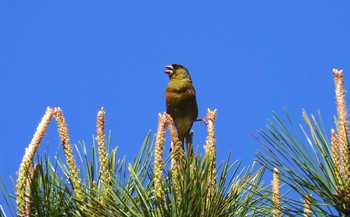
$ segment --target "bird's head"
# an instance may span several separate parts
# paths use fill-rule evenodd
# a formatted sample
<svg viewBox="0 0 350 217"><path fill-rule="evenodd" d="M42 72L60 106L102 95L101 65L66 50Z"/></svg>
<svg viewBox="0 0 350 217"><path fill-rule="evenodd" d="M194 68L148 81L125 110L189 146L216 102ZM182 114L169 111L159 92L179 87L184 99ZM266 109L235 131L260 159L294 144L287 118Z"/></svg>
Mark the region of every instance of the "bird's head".
<svg viewBox="0 0 350 217"><path fill-rule="evenodd" d="M191 77L187 69L183 66L179 64L170 64L172 65L167 65L165 66L166 70L164 72L168 75L171 80L173 79L186 80L190 80L188 81L192 82Z"/></svg>

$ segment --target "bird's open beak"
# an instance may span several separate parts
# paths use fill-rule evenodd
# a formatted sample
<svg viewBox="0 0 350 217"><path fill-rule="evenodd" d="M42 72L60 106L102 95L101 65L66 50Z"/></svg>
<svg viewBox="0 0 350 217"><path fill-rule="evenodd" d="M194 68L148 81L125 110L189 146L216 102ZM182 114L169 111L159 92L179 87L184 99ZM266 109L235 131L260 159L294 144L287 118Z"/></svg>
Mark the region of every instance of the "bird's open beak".
<svg viewBox="0 0 350 217"><path fill-rule="evenodd" d="M170 76L173 72L173 66L171 65L167 65L164 67L168 70L163 71Z"/></svg>

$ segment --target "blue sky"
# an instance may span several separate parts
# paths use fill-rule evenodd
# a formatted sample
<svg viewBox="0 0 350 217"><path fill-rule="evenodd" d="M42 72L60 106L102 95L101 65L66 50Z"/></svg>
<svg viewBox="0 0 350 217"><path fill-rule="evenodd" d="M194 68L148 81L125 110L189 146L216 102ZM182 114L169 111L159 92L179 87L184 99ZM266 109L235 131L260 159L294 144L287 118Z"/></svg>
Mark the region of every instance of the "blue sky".
<svg viewBox="0 0 350 217"><path fill-rule="evenodd" d="M157 125L157 114L165 111L164 89L168 81L167 75L163 73L165 64L180 63L189 68L196 90L200 116L204 118L207 108L218 109L216 128L218 162L223 161L231 151L231 159L242 159L245 165L251 164L257 149L261 149L261 144L250 135L265 126L274 111L282 115L285 106L297 124L302 122L301 113L303 107L309 113L315 114L320 110L326 127L330 132L336 112L332 68L344 69L346 86L350 86L350 26L349 1L343 1L292 1L288 3L279 1L222 1L214 4L208 1L194 2L185 1L171 2L103 1L97 2L28 2L0 1L0 97L1 101L0 176L8 182L8 187L12 188L9 176L15 177L25 150L47 106L62 108L69 128L72 145L84 140L87 144L91 144L95 129L97 111L103 106L106 111L106 130L112 130L112 146L119 146L119 157L126 155L129 161L137 154L142 142L150 129L155 134ZM40 153L44 153L47 147L55 151L59 143L55 120L41 144ZM205 142L206 126L198 121L193 128L195 134L194 143L201 148Z"/></svg>

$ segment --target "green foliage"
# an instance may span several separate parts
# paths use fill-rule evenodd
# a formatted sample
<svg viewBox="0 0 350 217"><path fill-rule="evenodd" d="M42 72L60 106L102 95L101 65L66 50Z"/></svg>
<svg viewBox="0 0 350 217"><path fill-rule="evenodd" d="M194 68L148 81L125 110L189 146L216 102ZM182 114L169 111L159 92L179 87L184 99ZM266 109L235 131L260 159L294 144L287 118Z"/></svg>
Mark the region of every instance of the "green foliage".
<svg viewBox="0 0 350 217"><path fill-rule="evenodd" d="M85 200L81 201L74 195L68 169L64 162L60 158L58 152L53 161L49 156L38 156L31 184L30 208L32 216L167 216L263 216L270 213L269 198L270 192L263 186L262 177L264 172L263 168L255 170L253 165L243 169L239 161L230 164L229 160L222 162L218 168L217 186L213 194L209 194L209 189L206 181L209 175L208 168L211 164L207 159L197 155L186 157L186 164L181 171L179 178L179 191L176 190L172 182L172 172L169 158L165 159L165 165L163 173L163 181L164 197L158 201L154 196L153 165L154 143L151 139L149 133L142 144L140 152L131 163L127 164L125 157L117 161L117 148L108 152L108 160L111 183L102 183L99 168L98 154L96 152L96 143L92 145L91 157L89 157L84 142L76 150L81 160L79 172L80 176L80 185L85 195ZM13 213L17 212L14 198L10 198L8 192L5 187L1 187L2 193L7 199Z"/></svg>
<svg viewBox="0 0 350 217"><path fill-rule="evenodd" d="M267 212L263 205L267 203L269 193L263 186L261 179L265 170L261 168L254 172L252 167L240 169L240 163L237 161L232 164L224 161L219 168L220 176L215 194L209 198L207 197L209 189L205 184L208 176L208 162L199 156L187 156L186 166L184 166L180 178L179 176L180 191L177 191L173 184L172 170L170 168L170 158L165 160L168 169L163 171L164 177L163 183L164 194L164 198L158 200L154 197L153 166L153 147L154 142L149 142L149 134L145 140L139 153L131 164L126 165L125 160L120 166L121 170L111 174L112 182L108 185L98 186L94 193L88 192L86 196L87 201L80 203L77 200L79 211L74 216L249 216L260 215Z"/></svg>
<svg viewBox="0 0 350 217"><path fill-rule="evenodd" d="M165 192L165 198L161 201L156 201L156 204L159 209L162 216L252 216L263 213L263 205L266 200L266 192L261 181L264 169L260 169L253 173L253 167L240 169L240 161L235 161L232 165L225 161L220 165L219 170L220 177L217 186L213 195L210 195L210 188L206 185L208 176L210 176L208 167L211 164L198 156L195 157L187 156L187 165L182 172L179 183L180 184L179 191L175 188L172 182L172 172L165 180L164 186Z"/></svg>
<svg viewBox="0 0 350 217"><path fill-rule="evenodd" d="M16 214L16 205L14 201L15 200L15 196L13 195L12 194L5 184L5 181L0 176L0 191L10 212L11 216L15 216ZM13 185L14 187L15 185L15 181L14 183L12 179ZM1 217L3 216L1 215L0 215ZM0 209L2 208L1 206Z"/></svg>
<svg viewBox="0 0 350 217"><path fill-rule="evenodd" d="M311 195L312 213L317 216L334 216L345 215L342 211L342 202L334 195L337 187L335 165L332 159L332 154L331 145L317 120L312 116L309 118L305 112L303 114L307 129L305 129L301 124L299 130L292 122L290 117L286 111L286 121L283 121L276 113L267 126L267 130L260 130L259 133L263 139L264 151L259 151L257 154L258 161L272 172L274 168L279 168L281 180L295 192L299 195L300 200L295 200L287 195L282 196L283 203L282 210L284 214L291 215L303 215L304 211L304 205L303 200L307 195ZM292 197L296 198L295 193Z"/></svg>

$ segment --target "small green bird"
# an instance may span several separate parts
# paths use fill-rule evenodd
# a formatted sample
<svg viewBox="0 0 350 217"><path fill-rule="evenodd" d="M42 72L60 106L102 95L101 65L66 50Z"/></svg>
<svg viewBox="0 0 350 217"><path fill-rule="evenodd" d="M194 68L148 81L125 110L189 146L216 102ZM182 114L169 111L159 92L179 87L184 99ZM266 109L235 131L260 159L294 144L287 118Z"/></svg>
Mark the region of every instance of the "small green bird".
<svg viewBox="0 0 350 217"><path fill-rule="evenodd" d="M166 68L165 73L169 75L170 80L167 86L165 91L166 101L166 112L173 118L178 135L179 139L182 143L184 149L184 139L189 134L194 121L197 119L198 113L198 108L196 98L196 93L192 81L191 77L187 69L183 66L179 64L166 65L165 68ZM190 141L186 141L187 143Z"/></svg>

